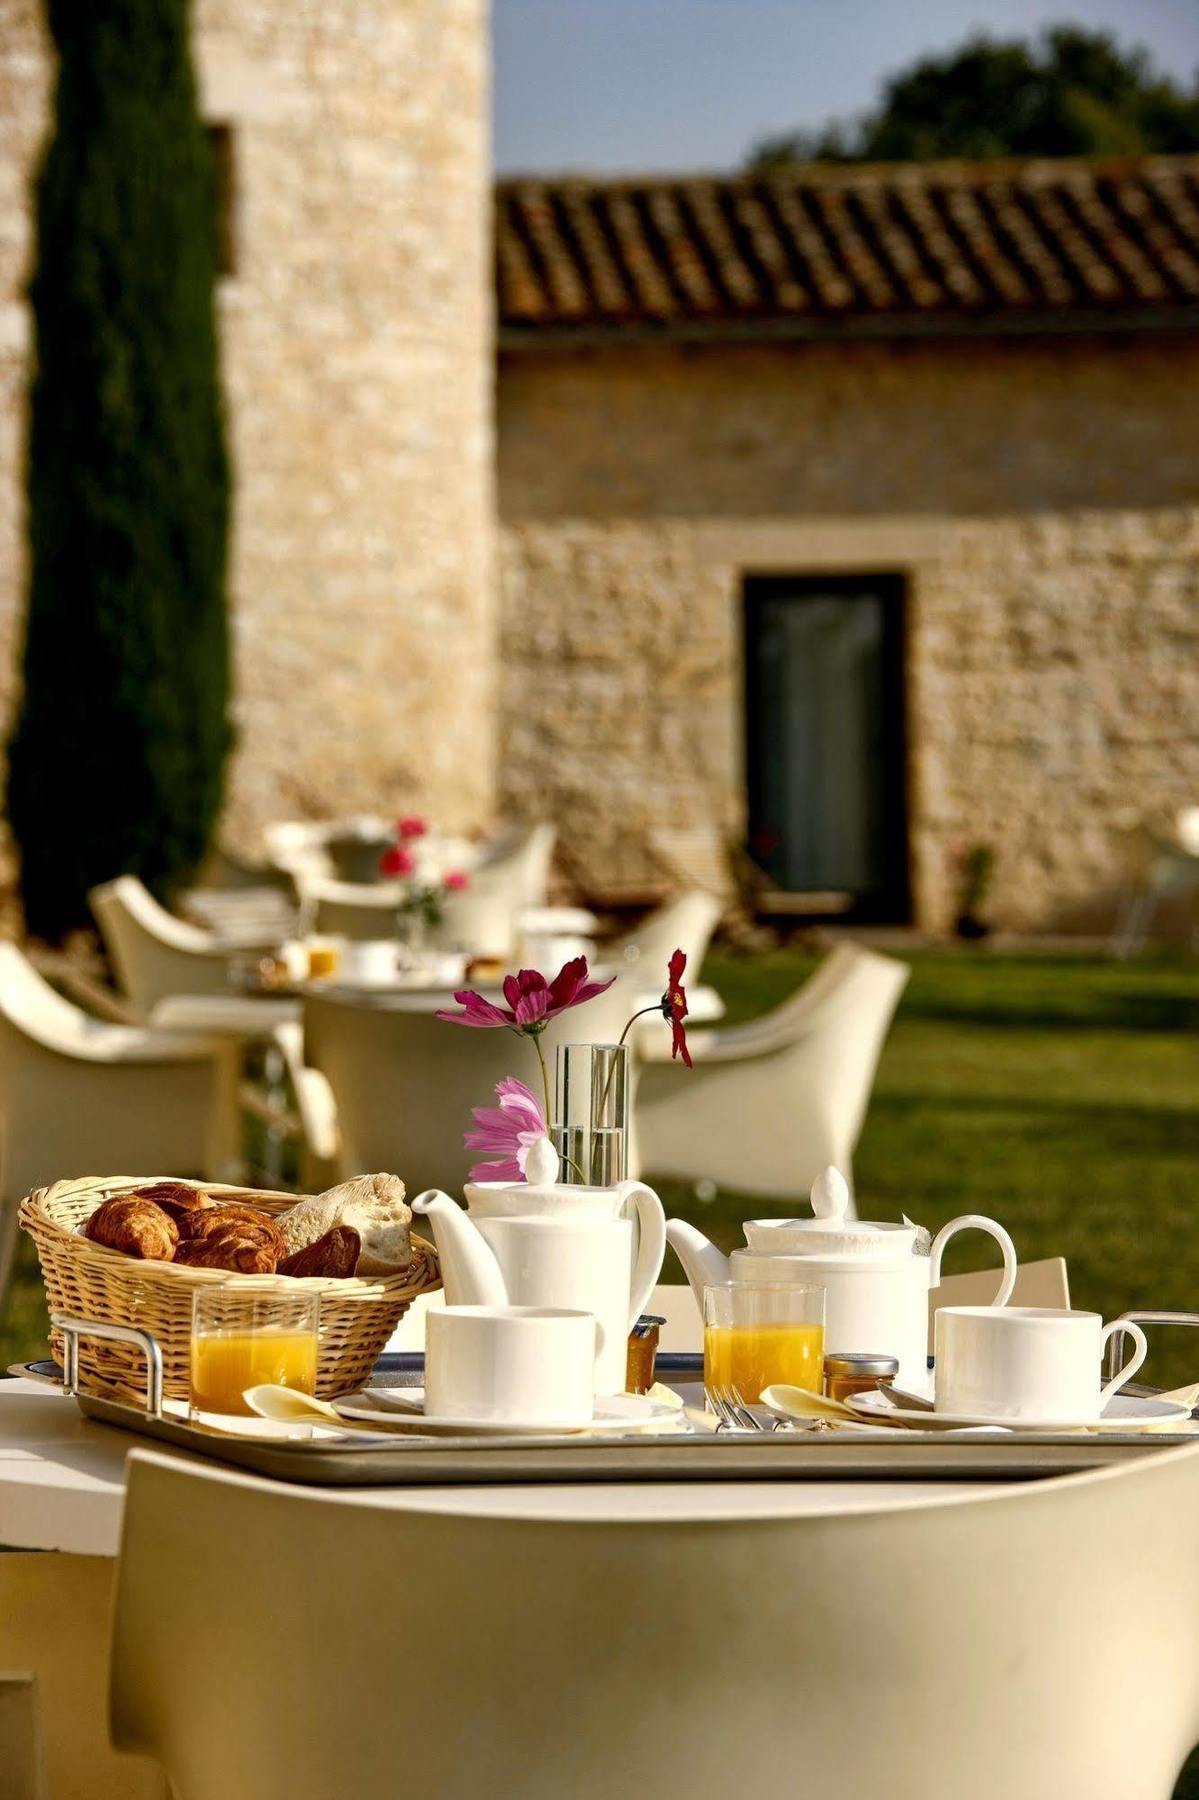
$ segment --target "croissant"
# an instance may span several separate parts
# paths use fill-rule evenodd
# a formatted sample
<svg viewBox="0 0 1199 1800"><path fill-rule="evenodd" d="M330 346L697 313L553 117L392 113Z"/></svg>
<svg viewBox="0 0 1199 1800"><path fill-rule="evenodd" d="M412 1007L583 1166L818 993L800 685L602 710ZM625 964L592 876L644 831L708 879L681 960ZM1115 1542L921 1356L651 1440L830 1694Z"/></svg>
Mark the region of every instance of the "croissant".
<svg viewBox="0 0 1199 1800"><path fill-rule="evenodd" d="M123 1198L138 1198L151 1201L179 1225L185 1217L196 1211L214 1207L217 1203L212 1196L202 1189L178 1181L165 1181L138 1188Z"/></svg>
<svg viewBox="0 0 1199 1800"><path fill-rule="evenodd" d="M357 1230L348 1225L336 1225L317 1240L285 1257L278 1265L278 1274L296 1277L346 1278L353 1275L358 1263L362 1240Z"/></svg>
<svg viewBox="0 0 1199 1800"><path fill-rule="evenodd" d="M188 1214L181 1226L175 1261L186 1266L228 1269L232 1272L251 1274L273 1274L286 1251L281 1232L267 1215L248 1206L216 1206Z"/></svg>
<svg viewBox="0 0 1199 1800"><path fill-rule="evenodd" d="M84 1234L91 1241L141 1259L170 1261L174 1259L179 1233L173 1219L153 1201L136 1195L114 1197L104 1202L91 1214L85 1225Z"/></svg>
<svg viewBox="0 0 1199 1800"><path fill-rule="evenodd" d="M270 1216L258 1208L239 1203L231 1204L215 1201L210 1207L192 1209L179 1217L177 1222L181 1241L195 1237L203 1237L217 1230L227 1229L236 1224L244 1225L255 1231L265 1229L270 1241L277 1242L280 1256L285 1253L283 1234Z"/></svg>

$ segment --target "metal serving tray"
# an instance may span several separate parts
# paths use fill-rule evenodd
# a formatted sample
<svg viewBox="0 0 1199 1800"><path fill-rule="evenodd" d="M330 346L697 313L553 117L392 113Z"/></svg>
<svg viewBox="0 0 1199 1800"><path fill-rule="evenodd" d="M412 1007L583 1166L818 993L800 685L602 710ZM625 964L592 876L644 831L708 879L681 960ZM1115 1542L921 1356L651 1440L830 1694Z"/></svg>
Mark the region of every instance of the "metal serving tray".
<svg viewBox="0 0 1199 1800"><path fill-rule="evenodd" d="M735 1434L528 1437L370 1436L363 1432L341 1442L326 1438L249 1438L196 1424L163 1408L160 1360L158 1344L144 1331L57 1316L52 1321L64 1333L64 1369L52 1363L26 1365L22 1370L73 1395L84 1417L272 1478L312 1486L351 1487L559 1484L575 1482L1025 1480L1092 1469L1170 1448L1198 1433L1151 1435L1015 1434L987 1440L895 1432L875 1438L795 1431L743 1436ZM92 1333L138 1343L147 1353L147 1398L142 1407L75 1390L78 1337ZM382 1356L374 1373L390 1386L419 1385L423 1377L423 1355ZM678 1385L694 1383L702 1372L702 1357L667 1355L659 1359L659 1372Z"/></svg>
<svg viewBox="0 0 1199 1800"><path fill-rule="evenodd" d="M165 1416L151 1420L139 1409L81 1393L76 1399L86 1417L273 1478L310 1486L367 1487L703 1481L902 1480L1029 1480L1101 1467L1178 1445L1179 1436L1017 1437L984 1441L895 1433L872 1440L802 1432L752 1435L630 1435L622 1438L426 1437L415 1435L371 1443L241 1438Z"/></svg>

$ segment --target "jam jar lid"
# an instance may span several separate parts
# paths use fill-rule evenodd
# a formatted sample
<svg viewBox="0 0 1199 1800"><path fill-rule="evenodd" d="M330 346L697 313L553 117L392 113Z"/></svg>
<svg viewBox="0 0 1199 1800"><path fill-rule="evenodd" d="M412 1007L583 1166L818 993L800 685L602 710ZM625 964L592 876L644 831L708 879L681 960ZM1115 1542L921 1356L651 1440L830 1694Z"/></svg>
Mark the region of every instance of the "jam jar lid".
<svg viewBox="0 0 1199 1800"><path fill-rule="evenodd" d="M845 1377L881 1377L897 1375L899 1366L896 1356L879 1353L851 1352L830 1352L825 1355L824 1368L827 1375Z"/></svg>

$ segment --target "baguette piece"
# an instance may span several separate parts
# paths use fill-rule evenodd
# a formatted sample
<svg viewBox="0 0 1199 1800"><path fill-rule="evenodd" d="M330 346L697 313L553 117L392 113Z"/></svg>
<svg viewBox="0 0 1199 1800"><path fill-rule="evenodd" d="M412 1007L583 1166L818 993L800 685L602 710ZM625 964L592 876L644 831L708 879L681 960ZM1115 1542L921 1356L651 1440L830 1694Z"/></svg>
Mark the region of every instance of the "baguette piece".
<svg viewBox="0 0 1199 1800"><path fill-rule="evenodd" d="M356 1270L358 1275L389 1274L408 1266L413 1256L410 1236L411 1210L406 1203L404 1183L395 1176L382 1173L358 1177L316 1196L303 1199L278 1218L287 1258L321 1239L336 1225L352 1226L361 1238L361 1250Z"/></svg>

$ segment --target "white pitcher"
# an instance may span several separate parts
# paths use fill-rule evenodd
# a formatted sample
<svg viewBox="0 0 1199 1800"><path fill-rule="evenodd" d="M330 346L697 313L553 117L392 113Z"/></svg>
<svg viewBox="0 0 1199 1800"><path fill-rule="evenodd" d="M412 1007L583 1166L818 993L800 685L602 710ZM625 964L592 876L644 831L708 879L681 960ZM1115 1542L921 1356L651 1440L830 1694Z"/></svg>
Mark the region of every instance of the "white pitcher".
<svg viewBox="0 0 1199 1800"><path fill-rule="evenodd" d="M625 1390L628 1334L648 1302L660 1272L666 1246L664 1210L656 1194L642 1183L630 1180L609 1188L530 1183L481 1183L465 1185L469 1214L440 1190L428 1190L412 1201L413 1211L429 1217L441 1263L447 1302L451 1305L514 1305L577 1309L593 1314L601 1331L596 1366L596 1394L615 1394ZM635 1260L632 1210L640 1231Z"/></svg>

